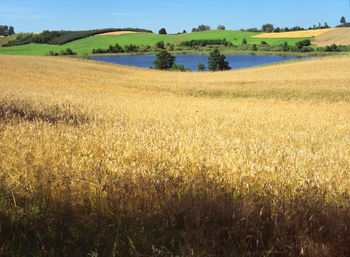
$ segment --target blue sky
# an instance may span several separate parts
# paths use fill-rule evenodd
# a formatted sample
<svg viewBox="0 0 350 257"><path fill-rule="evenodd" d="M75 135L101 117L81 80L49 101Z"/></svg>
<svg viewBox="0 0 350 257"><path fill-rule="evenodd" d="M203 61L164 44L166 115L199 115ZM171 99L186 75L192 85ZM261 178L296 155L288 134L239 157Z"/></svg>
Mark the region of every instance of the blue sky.
<svg viewBox="0 0 350 257"><path fill-rule="evenodd" d="M345 16L350 22L350 11L349 0L294 0L290 1L276 0L218 0L214 1L192 0L135 0L131 1L107 0L62 0L58 1L42 0L0 0L0 25L13 25L16 32L40 32L45 29L52 30L72 30L89 29L113 27L117 28L126 27L134 27L150 29L156 32L162 27L166 28L169 33L175 33L185 29L189 31L200 24L204 24L216 28L218 24L226 25L226 29L235 29L255 27L260 28L262 24L271 23L276 26L285 27L299 26L308 27L314 24L327 22L331 27L339 24L340 16Z"/></svg>

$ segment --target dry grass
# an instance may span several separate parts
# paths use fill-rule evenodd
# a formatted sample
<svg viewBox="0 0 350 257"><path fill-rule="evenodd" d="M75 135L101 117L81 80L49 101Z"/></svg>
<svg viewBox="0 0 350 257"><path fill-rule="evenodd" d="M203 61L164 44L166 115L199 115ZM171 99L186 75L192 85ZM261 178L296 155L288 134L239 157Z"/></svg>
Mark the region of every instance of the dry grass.
<svg viewBox="0 0 350 257"><path fill-rule="evenodd" d="M334 44L339 45L350 45L350 28L338 28L334 30L316 37L312 42L312 44L319 46L325 46Z"/></svg>
<svg viewBox="0 0 350 257"><path fill-rule="evenodd" d="M116 31L114 32L108 32L95 35L98 36L115 36L127 34L138 33L140 32L130 31Z"/></svg>
<svg viewBox="0 0 350 257"><path fill-rule="evenodd" d="M331 28L329 29L319 29L315 30L295 31L290 32L270 33L266 33L253 36L253 38L264 38L268 39L275 38L303 38L320 36L321 35L338 29Z"/></svg>
<svg viewBox="0 0 350 257"><path fill-rule="evenodd" d="M0 216L1 220L0 255L41 254L45 256L75 256L93 254L100 256L233 256L348 256L350 251L350 202L348 189L350 185L350 138L349 57L317 59L251 69L214 73L192 73L162 72L65 58L0 56Z"/></svg>

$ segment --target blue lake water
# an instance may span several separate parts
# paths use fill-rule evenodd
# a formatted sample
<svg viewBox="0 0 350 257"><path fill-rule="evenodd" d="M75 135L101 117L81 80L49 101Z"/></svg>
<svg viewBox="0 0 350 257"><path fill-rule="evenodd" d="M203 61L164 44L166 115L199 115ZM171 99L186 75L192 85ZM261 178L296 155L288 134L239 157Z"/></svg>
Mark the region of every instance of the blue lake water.
<svg viewBox="0 0 350 257"><path fill-rule="evenodd" d="M247 68L260 65L275 63L292 60L310 58L310 57L284 56L277 56L255 55L226 55L226 61L228 61L231 68L234 69ZM134 66L145 68L150 68L152 65L154 68L153 61L157 58L153 55L138 55L134 56L110 56L94 57L91 59L98 61L102 61L117 64L123 65ZM193 71L196 71L198 62L202 62L206 67L208 62L208 55L176 55L176 64L183 64L185 68L189 68Z"/></svg>

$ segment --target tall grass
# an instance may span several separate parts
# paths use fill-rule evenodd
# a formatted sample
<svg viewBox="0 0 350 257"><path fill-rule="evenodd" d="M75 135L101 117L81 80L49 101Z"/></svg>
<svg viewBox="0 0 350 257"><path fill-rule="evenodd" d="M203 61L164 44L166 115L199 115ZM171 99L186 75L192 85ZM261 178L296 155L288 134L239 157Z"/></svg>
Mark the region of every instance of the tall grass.
<svg viewBox="0 0 350 257"><path fill-rule="evenodd" d="M311 60L259 68L216 73L185 73L153 71L64 58L12 57L1 56L0 62L0 255L5 256L348 256L350 252L350 214L348 189L350 184L350 105L343 95L348 93L347 81L350 75L345 70L350 61L348 57ZM214 97L198 94L193 98L186 90L211 93L220 90L237 94L235 98L226 93ZM315 97L309 92L323 92L323 97ZM255 93L272 92L264 97L257 97Z"/></svg>

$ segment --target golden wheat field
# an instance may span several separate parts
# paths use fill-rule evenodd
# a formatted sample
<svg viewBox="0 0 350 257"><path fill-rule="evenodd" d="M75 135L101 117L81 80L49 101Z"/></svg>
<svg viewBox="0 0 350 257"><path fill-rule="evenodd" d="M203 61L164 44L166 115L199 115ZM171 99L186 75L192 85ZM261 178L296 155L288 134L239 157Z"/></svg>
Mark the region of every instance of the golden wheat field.
<svg viewBox="0 0 350 257"><path fill-rule="evenodd" d="M108 32L95 35L98 36L114 36L128 34L138 33L140 32L130 31L115 31L113 32Z"/></svg>
<svg viewBox="0 0 350 257"><path fill-rule="evenodd" d="M350 57L319 58L249 69L221 72L171 72L141 69L70 58L0 56L0 255L18 256L30 252L34 255L57 256L123 256L350 256L350 86Z"/></svg>
<svg viewBox="0 0 350 257"><path fill-rule="evenodd" d="M267 38L265 39L272 38L297 38L316 37L332 31L337 30L336 28L330 28L328 29L306 30L302 31L297 31L273 33L265 33L254 36L252 37L255 38Z"/></svg>

